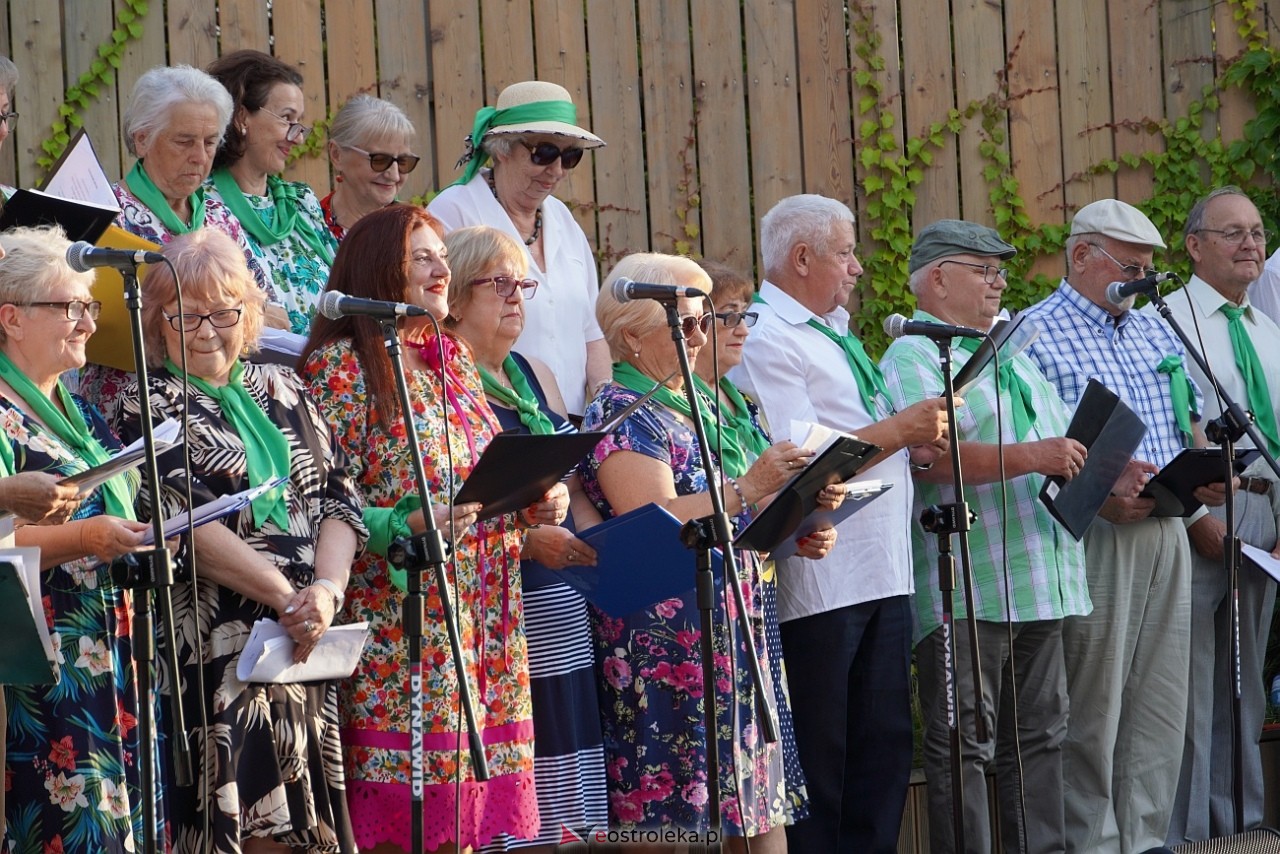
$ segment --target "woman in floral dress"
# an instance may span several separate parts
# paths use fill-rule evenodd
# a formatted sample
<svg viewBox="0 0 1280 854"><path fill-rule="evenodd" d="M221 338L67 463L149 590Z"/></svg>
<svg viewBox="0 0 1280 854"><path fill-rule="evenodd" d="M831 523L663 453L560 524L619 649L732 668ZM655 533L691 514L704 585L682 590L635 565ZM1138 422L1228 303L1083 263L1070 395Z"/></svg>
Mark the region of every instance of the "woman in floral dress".
<svg viewBox="0 0 1280 854"><path fill-rule="evenodd" d="M422 579L426 603L422 693L425 707L423 747L425 844L428 851L480 847L502 832L523 839L537 834L539 821L533 782L533 737L520 578L521 528L534 523L559 524L567 511L568 493L561 486L522 512L475 523L478 505L458 505L451 521L447 505L497 430L467 344L446 335L438 342L426 317L402 320L407 378L437 525L455 543L448 571L457 612L465 675L470 683L490 775L489 781L476 782L459 724L457 677L445 633L438 589L431 574ZM400 615L404 578L383 557L389 541L423 527L401 414L379 325L369 318L318 319L303 355L303 374L352 461L353 475L369 506L365 517L371 532L370 551L354 567L345 611L349 619L370 621L372 634L360 666L341 691L340 706L352 812L358 844L366 851L389 852L410 850L408 667ZM439 222L418 207L392 205L364 216L345 236L328 287L343 294L419 305L441 320L446 316L450 278ZM455 830L455 781L460 777L462 825ZM449 445L443 441L447 418Z"/></svg>
<svg viewBox="0 0 1280 854"><path fill-rule="evenodd" d="M611 824L642 827L674 826L706 830L708 798L699 618L693 590L632 615L594 615L608 767ZM679 374L677 357L661 307L651 300L618 302L609 283L619 278L711 290L708 277L692 260L674 256L643 254L625 257L611 273L597 301L597 315L615 359L613 383L604 387L586 410L583 427L592 430L665 379L665 388L601 441L580 470L585 492L606 518L655 502L683 521L711 513L707 479ZM756 720L749 660L735 620L732 645L723 626L734 613L732 594L718 590L713 641L717 665L716 742L720 767L721 818L732 850L740 850L747 835L755 852L785 851L783 828L789 810L780 745L768 745ZM749 519L753 506L778 489L811 454L786 442L767 447L740 476L726 478L725 505L739 526ZM759 661L771 698L776 694L757 596L759 563L751 553L741 553L742 589ZM677 301L690 360L696 362L713 319L700 299L684 297ZM713 447L719 444L710 400L698 402ZM813 557L823 556L833 540L824 534L805 546Z"/></svg>
<svg viewBox="0 0 1280 854"><path fill-rule="evenodd" d="M6 686L7 724L6 790L7 844L21 854L73 851L132 852L141 848L143 832L139 753L135 675L130 638L130 596L112 581L109 562L139 546L147 526L131 520L136 481L119 475L89 495L65 525L20 527L18 545L41 547L41 586L57 660L54 685ZM0 234L5 254L0 263L0 457L13 472L48 471L66 476L105 460L119 444L100 417L83 400L67 392L57 378L64 371L82 366L99 304L92 301L92 274L74 274L64 261L69 242L58 228L21 229ZM159 799L163 786L146 793Z"/></svg>
<svg viewBox="0 0 1280 854"><path fill-rule="evenodd" d="M197 529L179 555L173 601L186 723L195 730L196 786L169 788L171 835L175 851L190 854L283 851L353 852L354 842L347 810L337 716L337 684L333 681L275 684L245 683L236 676L240 657L256 621L273 618L290 633L299 659L309 655L331 624L342 600L352 561L365 536L360 499L347 473L346 460L300 378L287 367L246 363L240 356L258 346L264 299L235 244L223 233L207 229L175 238L163 250L182 282L184 302L179 315L174 274L167 265L155 265L143 280L143 327L155 371L150 378L152 422L183 418L185 401L190 425L185 444L191 455L191 500L197 505L284 477L285 484L256 499L250 507ZM161 498L166 519L188 507L181 448L160 455ZM141 435L137 382L125 390L118 428L126 440ZM192 583L192 538L199 582Z"/></svg>

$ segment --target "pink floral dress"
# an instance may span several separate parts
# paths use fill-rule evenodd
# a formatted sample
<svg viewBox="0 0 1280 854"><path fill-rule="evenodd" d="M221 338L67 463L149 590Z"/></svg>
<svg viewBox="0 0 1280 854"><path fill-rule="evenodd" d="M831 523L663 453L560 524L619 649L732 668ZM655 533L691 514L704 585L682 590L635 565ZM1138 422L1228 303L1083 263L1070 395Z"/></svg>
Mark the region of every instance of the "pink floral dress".
<svg viewBox="0 0 1280 854"><path fill-rule="evenodd" d="M481 847L502 832L521 839L537 836L539 821L533 778L533 727L520 585L520 537L510 516L475 525L460 537L450 573L467 675L471 685L491 779L476 783L463 734L459 753L458 689L436 586L430 573L422 579L427 602L423 649L425 841L428 850L454 838L455 778L461 763L462 797L460 845ZM408 664L400 617L402 593L392 584L384 556L376 554L377 530L369 550L353 567L342 621L369 620L372 634L357 671L338 691L352 821L361 850L388 841L410 848ZM363 374L350 342L344 341L312 353L302 372L350 460L351 473L370 508L389 509L416 490L401 419L389 424L371 414ZM496 431L468 348L460 346L450 361L448 419L454 474L450 479L442 432L444 415L438 376L414 370L408 378L432 501L445 501L457 490Z"/></svg>

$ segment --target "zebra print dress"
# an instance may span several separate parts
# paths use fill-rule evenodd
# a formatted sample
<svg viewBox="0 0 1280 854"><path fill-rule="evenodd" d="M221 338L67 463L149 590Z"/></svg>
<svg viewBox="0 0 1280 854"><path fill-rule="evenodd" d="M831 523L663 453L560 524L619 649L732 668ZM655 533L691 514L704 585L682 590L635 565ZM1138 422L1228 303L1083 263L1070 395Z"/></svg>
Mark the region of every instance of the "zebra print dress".
<svg viewBox="0 0 1280 854"><path fill-rule="evenodd" d="M246 684L235 676L239 656L257 619L278 617L272 609L205 579L191 587L188 543L184 537L176 568L178 579L173 594L182 695L197 773L196 787L169 787L167 794L174 852L241 852L241 837L267 837L314 853L356 850L346 803L343 763L339 738L336 683ZM222 521L300 589L312 582L317 534L324 519L341 519L366 539L361 502L348 475L346 460L303 382L293 371L278 366L247 364L242 381L252 397L284 432L290 447L290 480L287 488L288 530L282 530L270 521L255 530L251 509L227 517ZM189 390L193 501L195 505L249 488L244 442L223 417L218 403L192 386ZM150 380L153 422L182 417L183 381L159 369ZM186 509L181 451L175 448L159 456L165 518ZM129 442L139 436L137 381L124 390L116 428ZM173 682L162 671L159 682L166 694ZM203 677L204 696L199 696L197 676ZM142 506L138 517L149 518L149 507Z"/></svg>

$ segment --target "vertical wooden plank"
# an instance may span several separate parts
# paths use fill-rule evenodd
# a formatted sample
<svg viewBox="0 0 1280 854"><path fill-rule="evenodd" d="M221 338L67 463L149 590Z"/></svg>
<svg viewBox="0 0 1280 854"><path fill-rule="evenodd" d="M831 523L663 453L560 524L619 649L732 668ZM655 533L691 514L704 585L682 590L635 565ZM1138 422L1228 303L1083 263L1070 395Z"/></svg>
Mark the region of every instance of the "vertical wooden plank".
<svg viewBox="0 0 1280 854"><path fill-rule="evenodd" d="M1153 4L1111 3L1108 10L1112 62L1111 75L1112 108L1117 126L1113 132L1116 156L1164 150L1164 138L1125 124L1163 117L1159 28L1159 8ZM1154 183L1151 166L1143 164L1138 169L1124 168L1116 175L1117 198L1136 204L1150 197Z"/></svg>
<svg viewBox="0 0 1280 854"><path fill-rule="evenodd" d="M588 80L584 11L581 3L538 3L534 9L534 44L536 48L536 79L559 83L568 90L576 107L579 126L592 130L593 113ZM595 155L587 154L575 170L571 171L557 189L557 196L570 204L575 217L593 246L597 245L597 226L594 177L590 167Z"/></svg>
<svg viewBox="0 0 1280 854"><path fill-rule="evenodd" d="M278 2L273 5L271 24L274 41L273 56L298 68L304 79L304 116L306 123L311 124L326 118L329 112L324 55L324 36L321 26L322 16L322 0L289 0L283 3ZM329 192L330 176L327 158L308 158L297 159L286 170L286 178L307 183L322 197ZM342 33L330 18L329 32L335 34Z"/></svg>
<svg viewBox="0 0 1280 854"><path fill-rule="evenodd" d="M203 68L219 55L217 35L216 6L206 0L164 0L166 6L169 53L171 63L183 63Z"/></svg>
<svg viewBox="0 0 1280 854"><path fill-rule="evenodd" d="M754 265L754 224L751 205L745 82L743 78L742 35L739 0L696 0L691 6L697 126L700 203L704 255L748 272Z"/></svg>
<svg viewBox="0 0 1280 854"><path fill-rule="evenodd" d="M451 168L453 161L447 152L438 152L433 144L433 124L430 106L430 92L426 58L430 48L430 36L427 23L425 3L406 4L397 0L376 0L376 19L379 65L379 96L399 106L414 124L416 134L412 150L424 159L415 171L408 176L401 194L402 200L420 196L433 187L437 153Z"/></svg>
<svg viewBox="0 0 1280 854"><path fill-rule="evenodd" d="M254 49L270 53L270 24L268 14L268 4L255 0L218 0L220 40L220 55L241 49Z"/></svg>
<svg viewBox="0 0 1280 854"><path fill-rule="evenodd" d="M904 14L901 20L902 45L905 71L905 111L906 133L912 136L926 134L931 123L947 120L948 113L954 106L954 67L951 49L951 16L946 4L940 9L935 5L928 13ZM941 149L934 152L932 165L926 170L919 186L912 219L915 231L941 218L956 218L960 216L957 145L953 135L945 131Z"/></svg>
<svg viewBox="0 0 1280 854"><path fill-rule="evenodd" d="M485 85L485 104L493 105L502 89L513 83L535 78L534 45L531 0L480 0L480 17L482 25L483 62Z"/></svg>
<svg viewBox="0 0 1280 854"><path fill-rule="evenodd" d="M1066 205L1071 212L1095 200L1114 196L1115 184L1112 177L1084 174L1089 167L1113 156L1114 151L1110 133L1099 129L1111 121L1109 100L1098 94L1107 90L1110 80L1109 61L1107 53L1107 21L1105 0L1081 0L1074 4L1057 6L1058 21L1063 153L1063 168L1068 180L1064 194Z"/></svg>
<svg viewBox="0 0 1280 854"><path fill-rule="evenodd" d="M796 0L795 24L798 64L802 150L805 192L824 194L852 206L854 201L849 62L847 51L845 14L843 0Z"/></svg>
<svg viewBox="0 0 1280 854"><path fill-rule="evenodd" d="M1201 99L1204 87L1212 83L1214 75L1213 56L1213 6L1184 0L1167 0L1160 5L1164 54L1165 116L1173 120L1186 115L1190 103ZM1208 116L1202 132L1207 140L1218 133L1212 116Z"/></svg>
<svg viewBox="0 0 1280 854"><path fill-rule="evenodd" d="M27 78L33 71L23 67L23 52L20 45L12 45L10 27L10 0L0 0L0 53L14 61L20 71L17 87L20 90ZM0 150L0 183L10 186L18 186L17 169L15 151L16 134L20 132L20 127L10 128L10 135L5 145ZM17 91L10 109L20 111L16 103Z"/></svg>
<svg viewBox="0 0 1280 854"><path fill-rule="evenodd" d="M168 64L166 53L166 36L163 4L153 1L149 5L147 14L138 20L142 27L141 38L127 43L116 77L117 105L121 119L129 104L133 89L139 77L151 68ZM121 130L119 175L126 172L132 167L133 157L127 152ZM102 150L97 150L109 177L116 178L111 165L107 163ZM97 134L94 134L95 148L97 144Z"/></svg>
<svg viewBox="0 0 1280 854"><path fill-rule="evenodd" d="M1001 7L983 0L953 0L955 52L956 102L962 108L974 101L982 101L999 87L999 74L1005 63L1005 38ZM965 126L958 136L960 209L964 219L994 227L995 219L989 201L989 185L983 173L989 162L980 154L980 144L990 138L982 131L982 115L975 115ZM1007 136L999 146L1008 151ZM927 223L917 222L917 228Z"/></svg>
<svg viewBox="0 0 1280 854"><path fill-rule="evenodd" d="M860 39L855 27L849 27L850 52L855 72L867 72L880 86L881 95L878 105L864 114L860 104L864 91L855 85L853 95L854 106L853 125L855 132L873 113L876 108L892 117L892 126L888 131L893 135L897 151L903 151L904 131L903 101L900 96L903 72L899 50L899 21L897 4L860 1L851 9L860 21L864 15L868 17L870 28L881 40L877 52L881 68L874 67L872 63L856 54L856 46ZM857 209L859 257L866 257L882 249L883 245L871 237L873 224L866 215L865 193L857 192ZM858 158L859 152L855 143L852 152L860 188L866 171Z"/></svg>
<svg viewBox="0 0 1280 854"><path fill-rule="evenodd" d="M701 253L701 241L698 235L685 227L678 214L679 210L692 210L690 197L696 190L696 146L694 140L689 20L687 3L682 1L667 3L641 3L638 12L641 57L643 64L643 97L647 180L651 227L655 248L670 252L685 246L690 254Z"/></svg>
<svg viewBox="0 0 1280 854"><path fill-rule="evenodd" d="M792 0L757 0L744 9L744 30L747 49L748 107L751 132L751 176L756 222L780 199L804 191L803 179L795 157L801 143L797 86L797 59L795 37L795 8ZM757 267L762 277L765 272L761 266L757 248Z"/></svg>
<svg viewBox="0 0 1280 854"><path fill-rule="evenodd" d="M76 82L98 58L98 46L110 41L114 23L113 11L110 3L75 4L67 9L64 18L63 51L68 81ZM90 96L90 105L81 112L81 118L109 178L116 180L120 177L121 147L118 104L114 85L100 84L97 97Z"/></svg>
<svg viewBox="0 0 1280 854"><path fill-rule="evenodd" d="M63 64L61 22L57 5L38 0L11 0L10 25L19 42L15 42L15 48L21 48L21 56L13 57L22 76L15 101L21 120L8 144L13 150L17 163L17 185L25 187L34 187L44 178L43 171L35 164L41 153L40 144L51 132L51 125L57 117L57 110L64 98L66 86Z"/></svg>
<svg viewBox="0 0 1280 854"><path fill-rule="evenodd" d="M457 178L459 172L452 167L464 149L464 139L470 133L476 110L486 104L480 56L480 24L478 7L473 0L429 0L428 18L432 31L431 69L432 73L431 87L435 101L435 147L439 154L436 181L437 189L447 186Z"/></svg>
<svg viewBox="0 0 1280 854"><path fill-rule="evenodd" d="M595 56L609 55L609 61L592 63L590 78L591 101L594 106L591 129L608 144L590 156L594 170L596 201L599 206L597 252L604 275L626 253L648 249L651 245L648 215L645 203L643 132L639 64L636 50L617 50L618 45L636 45L638 28L634 3L614 0L586 0L588 45Z"/></svg>
<svg viewBox="0 0 1280 854"><path fill-rule="evenodd" d="M1214 73L1216 77L1225 72L1230 63L1245 52L1246 46L1239 33L1239 24L1234 18L1234 8L1226 4L1213 6L1215 42ZM1245 124L1256 112L1250 97L1238 87L1232 86L1221 91L1219 96L1220 104L1217 115L1220 136L1225 144L1241 138Z"/></svg>
<svg viewBox="0 0 1280 854"><path fill-rule="evenodd" d="M325 85L328 93L328 102L334 109L353 94L362 91L374 90L378 81L374 27L374 10L371 0L329 0L325 5L326 34L329 40ZM339 42L341 49L333 49ZM319 85L323 82L316 79L315 84Z"/></svg>

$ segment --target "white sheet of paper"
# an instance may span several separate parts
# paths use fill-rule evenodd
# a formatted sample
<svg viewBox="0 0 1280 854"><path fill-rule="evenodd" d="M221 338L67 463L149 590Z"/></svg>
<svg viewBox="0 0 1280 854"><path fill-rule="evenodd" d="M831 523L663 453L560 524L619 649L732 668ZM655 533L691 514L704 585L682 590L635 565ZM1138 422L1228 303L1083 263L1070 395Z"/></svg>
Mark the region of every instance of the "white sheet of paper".
<svg viewBox="0 0 1280 854"><path fill-rule="evenodd" d="M111 188L111 184L97 156L88 132L80 132L67 150L57 171L50 176L42 188L44 192L66 199L94 204L119 211L119 204Z"/></svg>
<svg viewBox="0 0 1280 854"><path fill-rule="evenodd" d="M1270 552L1247 543L1241 543L1242 554L1275 580L1280 581L1280 562L1271 556Z"/></svg>
<svg viewBox="0 0 1280 854"><path fill-rule="evenodd" d="M78 485L80 495L87 495L110 478L128 471L141 465L145 457L144 443L141 437L115 454L107 461L77 474L67 476L63 480ZM176 419L169 419L153 429L156 442L157 454L164 452L178 442L181 431L181 424Z"/></svg>
<svg viewBox="0 0 1280 854"><path fill-rule="evenodd" d="M55 655L50 634L40 586L40 549L36 547L13 547L0 549L0 561L12 563L17 569L18 577L26 593L29 607L47 658L51 664L55 662Z"/></svg>
<svg viewBox="0 0 1280 854"><path fill-rule="evenodd" d="M280 477L259 486L237 493L220 497L197 507L189 514L184 511L172 516L164 522L163 528L166 539L173 537L225 516L249 506L256 497L286 482L286 478ZM152 530L148 529L144 535L143 544L150 545L153 541Z"/></svg>
<svg viewBox="0 0 1280 854"><path fill-rule="evenodd" d="M273 620L263 618L255 623L237 666L237 677L243 682L270 683L289 683L344 678L354 671L369 635L369 624L365 622L331 627L322 635L317 645L305 663L294 663L293 656L295 645L285 629Z"/></svg>

